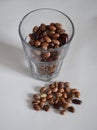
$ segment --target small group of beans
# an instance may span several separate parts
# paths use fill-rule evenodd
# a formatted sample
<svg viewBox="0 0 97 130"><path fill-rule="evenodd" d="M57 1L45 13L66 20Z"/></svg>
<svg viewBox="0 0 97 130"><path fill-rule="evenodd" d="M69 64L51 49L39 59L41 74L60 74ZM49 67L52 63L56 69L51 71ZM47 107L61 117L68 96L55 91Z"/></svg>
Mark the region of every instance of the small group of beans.
<svg viewBox="0 0 97 130"><path fill-rule="evenodd" d="M32 30L32 32L33 33L29 34L30 39L29 43L32 47L33 46L37 48L40 48L44 50L45 50L52 48L58 48L63 45L67 43L68 38L68 34L66 32L62 27L62 24L60 23L51 23L48 25L47 25L43 23L39 26L34 26Z"/></svg>
<svg viewBox="0 0 97 130"><path fill-rule="evenodd" d="M37 111L42 110L47 111L49 110L51 106L59 111L60 114L63 115L68 111L73 113L75 112L75 108L70 104L76 104L80 105L82 102L83 101L79 100L80 96L80 92L75 88L71 88L70 85L70 83L68 82L54 82L51 84L48 85L50 86L45 86L40 88L40 92L38 94L34 94L33 97L33 102L32 100L33 108Z"/></svg>

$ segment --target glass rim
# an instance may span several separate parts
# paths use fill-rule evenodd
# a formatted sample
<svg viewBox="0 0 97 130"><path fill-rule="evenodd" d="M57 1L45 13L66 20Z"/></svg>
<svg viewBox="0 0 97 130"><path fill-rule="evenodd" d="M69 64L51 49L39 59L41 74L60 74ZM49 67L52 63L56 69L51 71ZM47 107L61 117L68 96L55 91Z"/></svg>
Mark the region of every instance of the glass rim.
<svg viewBox="0 0 97 130"><path fill-rule="evenodd" d="M31 48L35 49L35 50L47 52L50 51L55 51L67 46L71 41L73 39L74 33L75 32L74 25L71 19L64 13L63 12L56 9L48 8L40 8L33 10L29 12L25 15L24 16L20 22L19 25L18 29L19 35L21 39L25 44ZM29 45L27 41L26 43L26 41L23 37L21 31L21 27L24 20L24 19L32 13L37 11L41 11L39 10L51 10L59 13L64 15L69 21L71 23L72 29L72 34L70 38L66 43L65 45L61 46L58 48L52 48L45 50L41 48L39 48L32 46L30 44ZM29 33L30 33L30 32L29 31ZM28 35L29 35L29 34L28 33Z"/></svg>

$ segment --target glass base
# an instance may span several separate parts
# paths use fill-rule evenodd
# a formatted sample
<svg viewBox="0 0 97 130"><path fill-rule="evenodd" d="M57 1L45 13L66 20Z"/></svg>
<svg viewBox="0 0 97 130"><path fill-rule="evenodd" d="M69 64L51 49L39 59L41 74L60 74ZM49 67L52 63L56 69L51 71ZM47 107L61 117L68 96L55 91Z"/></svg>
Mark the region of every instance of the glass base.
<svg viewBox="0 0 97 130"><path fill-rule="evenodd" d="M37 63L37 64L32 62L32 61L29 62L31 70L31 71L33 78L47 82L45 81L48 81L52 80L52 79L57 77L60 71L63 61L58 62L54 64L41 64Z"/></svg>

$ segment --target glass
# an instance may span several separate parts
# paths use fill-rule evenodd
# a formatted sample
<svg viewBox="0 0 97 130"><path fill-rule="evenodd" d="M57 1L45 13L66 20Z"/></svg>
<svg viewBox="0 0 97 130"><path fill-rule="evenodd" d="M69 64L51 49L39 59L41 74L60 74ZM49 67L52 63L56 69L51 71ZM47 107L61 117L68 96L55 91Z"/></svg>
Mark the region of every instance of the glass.
<svg viewBox="0 0 97 130"><path fill-rule="evenodd" d="M64 59L67 54L70 44L71 41L73 37L74 33L74 26L70 18L65 14L64 13L54 9L46 8L42 8L30 12L26 15L23 18L19 25L19 33L22 43L25 54L27 59L30 66L31 72L32 73L34 78L39 79L44 81L48 81L56 77L59 73ZM29 38L28 35L32 32L32 28L37 25L38 26L42 23L44 23L49 25L51 23L61 23L63 28L65 29L67 34L68 34L68 40L66 44L65 45L58 48L45 50L39 48L35 48L35 47L30 45L28 42L29 42ZM52 59L46 60L45 57L50 54ZM42 61L43 57L45 59Z"/></svg>

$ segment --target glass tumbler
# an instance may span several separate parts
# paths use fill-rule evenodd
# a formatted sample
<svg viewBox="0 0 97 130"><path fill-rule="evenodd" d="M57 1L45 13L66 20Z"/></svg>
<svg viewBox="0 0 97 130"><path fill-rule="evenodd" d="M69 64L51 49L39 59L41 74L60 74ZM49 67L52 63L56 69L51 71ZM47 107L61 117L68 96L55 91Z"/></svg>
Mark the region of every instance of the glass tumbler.
<svg viewBox="0 0 97 130"><path fill-rule="evenodd" d="M67 15L62 12L55 9L45 8L41 8L32 11L25 15L19 25L19 36L20 36L23 47L24 52L27 60L29 64L29 67L34 78L39 79L44 81L48 81L56 77L59 73L64 59L67 54L70 44L71 41L74 35L74 26L71 20ZM36 47L30 45L29 42L29 34L32 33L32 29L34 26L38 26L42 23L48 25L51 23L60 23L62 24L62 28L66 30L66 32L68 35L68 39L65 45L61 46L62 47L52 49L44 50L40 48L36 48ZM50 58L49 59L47 58L50 54Z"/></svg>

